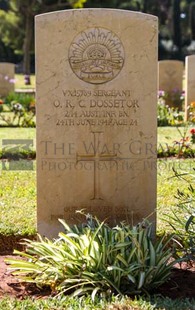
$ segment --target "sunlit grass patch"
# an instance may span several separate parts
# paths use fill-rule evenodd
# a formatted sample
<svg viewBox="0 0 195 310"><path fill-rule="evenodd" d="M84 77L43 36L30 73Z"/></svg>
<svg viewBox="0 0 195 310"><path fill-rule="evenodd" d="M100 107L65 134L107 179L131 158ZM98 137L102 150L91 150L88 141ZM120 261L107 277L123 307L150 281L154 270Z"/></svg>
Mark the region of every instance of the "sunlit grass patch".
<svg viewBox="0 0 195 310"><path fill-rule="evenodd" d="M4 234L29 235L34 234L36 230L36 198L35 175L35 171L4 171L1 166L0 175L0 215L1 220L0 223L0 233Z"/></svg>
<svg viewBox="0 0 195 310"><path fill-rule="evenodd" d="M33 74L30 75L31 83L31 85L25 85L24 80L24 75L22 74L15 74L15 89L34 89L35 87L35 75Z"/></svg>

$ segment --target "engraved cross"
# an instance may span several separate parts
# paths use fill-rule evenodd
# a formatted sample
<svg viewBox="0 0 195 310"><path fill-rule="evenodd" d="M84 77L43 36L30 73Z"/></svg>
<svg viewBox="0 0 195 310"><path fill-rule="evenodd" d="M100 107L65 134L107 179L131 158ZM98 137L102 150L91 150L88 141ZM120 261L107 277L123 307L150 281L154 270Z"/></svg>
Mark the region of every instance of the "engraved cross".
<svg viewBox="0 0 195 310"><path fill-rule="evenodd" d="M176 74L176 71L174 70L167 70L165 71L166 75L168 75L169 78L173 78Z"/></svg>
<svg viewBox="0 0 195 310"><path fill-rule="evenodd" d="M99 137L102 132L100 131L94 131L96 132L92 132L93 136L94 143L93 147L94 151L93 154L77 154L77 162L82 161L88 161L93 162L94 166L94 171L93 194L93 198L92 196L91 200L103 200L103 198L101 198L100 189L100 183L99 166L98 166L100 161L113 161L117 160L117 154L111 154L99 153L99 151L98 149L100 144Z"/></svg>

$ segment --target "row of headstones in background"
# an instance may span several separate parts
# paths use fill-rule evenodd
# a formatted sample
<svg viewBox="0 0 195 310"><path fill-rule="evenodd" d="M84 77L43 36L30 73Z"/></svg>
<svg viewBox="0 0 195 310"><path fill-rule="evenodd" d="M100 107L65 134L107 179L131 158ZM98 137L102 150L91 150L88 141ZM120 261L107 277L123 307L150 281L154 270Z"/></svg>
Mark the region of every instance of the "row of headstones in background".
<svg viewBox="0 0 195 310"><path fill-rule="evenodd" d="M159 85L158 89L163 91L170 92L177 91L181 93L184 88L183 83L184 65L182 61L172 60L164 60L158 62L158 71L159 71L158 75L159 79L158 81ZM195 55L191 55L186 57L185 64L185 120L189 119L188 118L188 114L190 103L195 101ZM0 63L0 96L6 96L15 89L14 79L15 75L15 65L11 63ZM169 101L167 104L173 107L173 103Z"/></svg>
<svg viewBox="0 0 195 310"><path fill-rule="evenodd" d="M159 78L158 85L159 90L162 90L167 92L171 92L174 90L178 90L176 91L182 92L183 88L183 79L184 69L184 65L182 61L172 60L163 60L158 62L158 74Z"/></svg>
<svg viewBox="0 0 195 310"><path fill-rule="evenodd" d="M96 216L101 220L107 219L110 224L114 225L125 220L130 223L136 224L144 218L148 218L152 223L155 232L156 214L156 152L155 148L157 135L156 121L157 75L157 49L158 27L157 17L140 13L120 10L98 9L85 9L81 10L68 10L44 14L36 17L36 93L37 115L37 193L38 205L37 216L39 233L48 237L56 237L62 228L57 218L64 218L68 224L83 222L84 218L74 212L85 208L85 213Z"/></svg>
<svg viewBox="0 0 195 310"><path fill-rule="evenodd" d="M166 92L165 103L167 105L170 107L177 108L180 112L182 109L182 104L181 100L172 100L178 97L182 93L183 87L183 82L184 66L182 61L172 60L163 60L158 62L158 90Z"/></svg>
<svg viewBox="0 0 195 310"><path fill-rule="evenodd" d="M185 64L185 69L186 67L185 74L185 114L185 121L187 121L189 119L190 111L189 109L192 103L195 102L195 55L191 55L191 56L186 57Z"/></svg>
<svg viewBox="0 0 195 310"><path fill-rule="evenodd" d="M163 60L158 62L158 89L165 91L169 93L174 92L182 93L183 90L185 90L185 121L187 121L189 117L189 108L191 103L195 101L195 55L190 55L185 58L185 72L184 69L184 64L182 61L172 60ZM175 107L173 102L167 101L166 103L171 107ZM183 78L185 74L185 87L183 84Z"/></svg>
<svg viewBox="0 0 195 310"><path fill-rule="evenodd" d="M15 87L15 65L11 63L0 63L0 96L7 96L9 93L14 91Z"/></svg>

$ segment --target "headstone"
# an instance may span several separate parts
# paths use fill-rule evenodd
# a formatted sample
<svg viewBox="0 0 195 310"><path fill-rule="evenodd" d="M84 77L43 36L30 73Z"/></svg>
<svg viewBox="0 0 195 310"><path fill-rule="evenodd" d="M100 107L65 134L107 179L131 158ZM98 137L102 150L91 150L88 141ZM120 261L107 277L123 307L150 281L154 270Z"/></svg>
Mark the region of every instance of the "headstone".
<svg viewBox="0 0 195 310"><path fill-rule="evenodd" d="M13 92L15 87L14 84L15 69L15 65L11 63L0 63L0 95L2 96L6 96L11 92Z"/></svg>
<svg viewBox="0 0 195 310"><path fill-rule="evenodd" d="M166 96L164 96L165 104L172 108L178 109L179 111L183 109L183 103L181 99L183 95L182 93L183 89L183 82L184 66L182 61L172 60L163 60L158 62L158 67L159 85L158 90L166 92Z"/></svg>
<svg viewBox="0 0 195 310"><path fill-rule="evenodd" d="M84 220L76 211L84 209L86 214L91 214L102 220L106 219L111 226L123 220L135 224L147 217L155 225L156 191L156 130L157 66L157 18L150 15L122 10L98 9L84 9L82 10L69 10L40 15L36 17L36 67L37 137L37 160L38 232L50 238L55 237L62 228L57 218L64 218L70 226Z"/></svg>
<svg viewBox="0 0 195 310"><path fill-rule="evenodd" d="M185 58L185 120L186 122L189 118L191 105L194 105L195 107L195 55L190 55ZM192 114L194 110L192 107Z"/></svg>
<svg viewBox="0 0 195 310"><path fill-rule="evenodd" d="M183 80L184 66L182 61L174 60L163 60L158 62L159 86L158 85L159 90L168 91L178 90L178 91L182 92L183 88Z"/></svg>

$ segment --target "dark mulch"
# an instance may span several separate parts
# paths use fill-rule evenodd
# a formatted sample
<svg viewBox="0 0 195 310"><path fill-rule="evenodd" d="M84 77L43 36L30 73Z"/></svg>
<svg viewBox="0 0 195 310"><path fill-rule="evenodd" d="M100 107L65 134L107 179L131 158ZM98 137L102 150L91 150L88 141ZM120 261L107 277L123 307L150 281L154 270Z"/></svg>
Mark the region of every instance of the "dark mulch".
<svg viewBox="0 0 195 310"><path fill-rule="evenodd" d="M182 298L188 298L190 299L195 298L195 262L194 262L190 264L182 263L181 266L178 264L173 268L171 278L168 282L161 286L158 290L159 293L166 297L170 297L171 299Z"/></svg>
<svg viewBox="0 0 195 310"><path fill-rule="evenodd" d="M10 235L6 235L0 234L0 255L9 255L7 254L13 253L14 249L20 250L20 251L24 250L24 246L21 244L23 239L34 239L37 237L35 236L30 236L28 235L24 236L16 235L18 236Z"/></svg>

